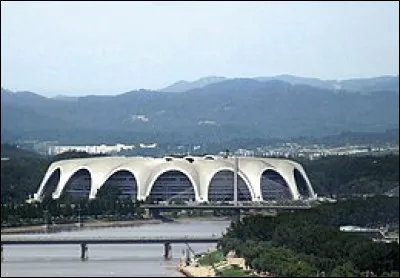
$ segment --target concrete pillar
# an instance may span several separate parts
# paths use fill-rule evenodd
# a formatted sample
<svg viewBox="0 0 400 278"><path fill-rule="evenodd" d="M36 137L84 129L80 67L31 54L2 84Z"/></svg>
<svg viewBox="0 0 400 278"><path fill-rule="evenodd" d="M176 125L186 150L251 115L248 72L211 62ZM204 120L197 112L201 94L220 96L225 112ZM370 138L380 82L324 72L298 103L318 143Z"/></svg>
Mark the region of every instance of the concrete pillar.
<svg viewBox="0 0 400 278"><path fill-rule="evenodd" d="M146 218L150 218L151 216L150 209L146 208L145 210L144 208L144 217Z"/></svg>
<svg viewBox="0 0 400 278"><path fill-rule="evenodd" d="M185 264L186 266L190 265L191 258L190 257L190 252L189 248L186 248L186 255Z"/></svg>
<svg viewBox="0 0 400 278"><path fill-rule="evenodd" d="M3 254L3 245L1 245L1 261L2 263L4 259Z"/></svg>
<svg viewBox="0 0 400 278"><path fill-rule="evenodd" d="M235 223L239 223L240 222L241 214L240 209L234 209L233 211L233 215L232 219L233 217L232 221Z"/></svg>
<svg viewBox="0 0 400 278"><path fill-rule="evenodd" d="M88 248L86 243L81 243L81 260L87 260L88 258Z"/></svg>
<svg viewBox="0 0 400 278"><path fill-rule="evenodd" d="M181 260L180 258L181 263L185 262L186 258L186 249L182 249Z"/></svg>
<svg viewBox="0 0 400 278"><path fill-rule="evenodd" d="M151 217L154 218L159 218L160 214L160 210L158 209L151 209L150 212Z"/></svg>
<svg viewBox="0 0 400 278"><path fill-rule="evenodd" d="M164 256L165 260L170 260L172 257L172 248L170 243L169 242L165 242L164 245Z"/></svg>

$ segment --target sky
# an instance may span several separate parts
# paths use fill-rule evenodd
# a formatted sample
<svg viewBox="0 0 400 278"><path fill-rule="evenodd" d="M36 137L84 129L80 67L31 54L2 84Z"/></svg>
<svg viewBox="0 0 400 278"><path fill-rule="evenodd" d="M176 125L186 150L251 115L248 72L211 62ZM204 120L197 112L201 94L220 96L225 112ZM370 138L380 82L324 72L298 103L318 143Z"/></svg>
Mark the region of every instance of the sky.
<svg viewBox="0 0 400 278"><path fill-rule="evenodd" d="M269 1L247 2L147 2L88 2L82 1L62 2L15 2L1 1L1 87L14 91L29 90L46 96L65 95L77 96L88 95L113 95L142 88L157 90L180 80L192 81L205 76L245 77L270 76L285 74L326 79L336 79L359 78L386 75L398 75L399 63L399 5L398 1L388 2L273 2Z"/></svg>

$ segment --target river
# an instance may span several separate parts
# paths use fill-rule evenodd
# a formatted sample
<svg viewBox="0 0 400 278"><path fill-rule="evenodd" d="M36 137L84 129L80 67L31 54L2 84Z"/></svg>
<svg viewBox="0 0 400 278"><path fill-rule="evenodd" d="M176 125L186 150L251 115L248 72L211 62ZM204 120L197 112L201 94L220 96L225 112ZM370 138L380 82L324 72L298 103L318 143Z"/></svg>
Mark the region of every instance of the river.
<svg viewBox="0 0 400 278"><path fill-rule="evenodd" d="M86 261L80 261L80 245L35 245L29 246L19 245L4 246L4 258L1 264L1 277L8 277L14 276L37 277L94 276L109 277L115 276L158 277L176 277L184 276L175 269L182 255L182 250L186 248L186 244L172 244L173 260L165 261L163 257L163 244L121 244L119 245L88 245L90 258ZM225 220L214 221L202 220L185 220L171 223L151 224L134 227L100 228L47 234L46 236L53 237L71 236L94 237L172 237L185 236L200 237L216 235L221 235L231 223ZM203 252L217 244L189 244L197 252ZM35 236L30 234L20 236L28 237Z"/></svg>

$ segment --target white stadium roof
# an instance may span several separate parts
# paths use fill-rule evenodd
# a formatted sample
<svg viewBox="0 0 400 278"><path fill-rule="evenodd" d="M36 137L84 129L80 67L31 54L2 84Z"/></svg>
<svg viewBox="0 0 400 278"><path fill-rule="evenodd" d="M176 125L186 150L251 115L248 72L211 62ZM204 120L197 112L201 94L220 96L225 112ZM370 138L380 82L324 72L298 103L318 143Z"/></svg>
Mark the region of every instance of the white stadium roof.
<svg viewBox="0 0 400 278"><path fill-rule="evenodd" d="M233 157L222 157L209 155L202 157L189 156L182 158L168 157L160 158L138 157L101 157L63 160L52 163L49 167L40 185L38 190L34 195L34 200L42 200L46 188L50 179L55 172L59 172L59 179L56 187L52 194L54 199L60 198L61 194L72 177L80 170L87 170L90 176L90 186L89 199L95 198L98 191L112 175L121 171L127 171L131 173L136 181L137 189L137 199L144 200L149 196L154 185L157 180L161 175L170 171L177 171L185 175L189 180L194 189L195 197L196 201L208 201L209 190L211 181L216 174L221 171L235 171L235 161ZM290 191L293 200L297 200L303 198L316 198L316 195L306 174L303 168L299 163L286 159L270 158L238 157L238 175L244 182L248 188L251 195L251 199L255 201L259 200L263 200L262 193L262 176L265 171L270 170L276 172L282 177ZM302 196L294 174L298 170L306 184L307 196Z"/></svg>

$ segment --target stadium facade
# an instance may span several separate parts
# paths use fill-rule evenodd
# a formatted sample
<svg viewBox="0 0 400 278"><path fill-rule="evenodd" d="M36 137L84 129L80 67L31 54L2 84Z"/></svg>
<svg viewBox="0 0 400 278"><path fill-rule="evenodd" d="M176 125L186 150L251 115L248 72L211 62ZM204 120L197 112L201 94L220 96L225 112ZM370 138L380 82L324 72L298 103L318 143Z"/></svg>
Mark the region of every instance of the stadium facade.
<svg viewBox="0 0 400 278"><path fill-rule="evenodd" d="M76 198L86 198L93 199L101 196L100 192L109 189L115 189L119 198L128 198L140 200L148 200L152 202L179 200L184 201L209 202L234 201L234 183L235 173L237 173L237 196L239 201L291 200L308 199L315 199L316 195L302 166L298 163L287 159L269 158L239 157L236 169L234 157L223 157L207 155L203 157L188 156L183 158L168 157L160 158L138 157L101 157L63 160L52 163L49 167L34 197L34 201L41 201L45 197L50 197L58 199L68 196Z"/></svg>

